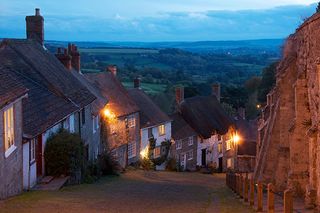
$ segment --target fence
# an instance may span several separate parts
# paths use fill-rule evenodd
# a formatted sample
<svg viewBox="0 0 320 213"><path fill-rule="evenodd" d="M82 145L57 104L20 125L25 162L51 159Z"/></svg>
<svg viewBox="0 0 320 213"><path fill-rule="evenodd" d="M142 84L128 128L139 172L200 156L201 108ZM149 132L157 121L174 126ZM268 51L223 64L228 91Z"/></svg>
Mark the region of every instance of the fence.
<svg viewBox="0 0 320 213"><path fill-rule="evenodd" d="M293 213L293 198L291 190L287 190L283 193L279 193L275 192L273 184L271 183L264 185L261 182L255 183L253 177L247 173L238 173L228 172L226 175L226 182L227 186L231 189L242 199L247 202L259 212L266 210L271 213L275 212L275 196L280 196L283 200L283 213ZM268 209L263 209L265 205L263 205L263 192L265 189L267 192L267 203L266 208Z"/></svg>

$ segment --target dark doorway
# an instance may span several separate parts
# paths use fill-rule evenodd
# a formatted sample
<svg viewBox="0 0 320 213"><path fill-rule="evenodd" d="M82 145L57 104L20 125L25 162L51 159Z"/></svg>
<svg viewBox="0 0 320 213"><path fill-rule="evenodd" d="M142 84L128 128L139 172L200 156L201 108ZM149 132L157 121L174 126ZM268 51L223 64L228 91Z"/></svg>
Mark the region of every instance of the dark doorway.
<svg viewBox="0 0 320 213"><path fill-rule="evenodd" d="M42 135L39 135L37 139L36 152L36 160L37 166L36 164L37 173L37 177L41 177L43 175L42 162L43 158L42 160L43 153L42 155Z"/></svg>
<svg viewBox="0 0 320 213"><path fill-rule="evenodd" d="M223 171L222 158L221 156L219 159L219 165L218 172L222 173L221 172Z"/></svg>
<svg viewBox="0 0 320 213"><path fill-rule="evenodd" d="M206 166L206 149L202 149L202 166Z"/></svg>

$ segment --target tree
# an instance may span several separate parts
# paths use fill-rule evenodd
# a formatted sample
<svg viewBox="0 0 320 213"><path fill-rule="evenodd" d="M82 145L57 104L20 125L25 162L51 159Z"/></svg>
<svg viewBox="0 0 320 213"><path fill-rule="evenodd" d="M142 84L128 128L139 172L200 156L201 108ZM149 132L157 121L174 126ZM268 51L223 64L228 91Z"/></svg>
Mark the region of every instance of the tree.
<svg viewBox="0 0 320 213"><path fill-rule="evenodd" d="M320 1L317 6L316 11L318 14L320 11Z"/></svg>
<svg viewBox="0 0 320 213"><path fill-rule="evenodd" d="M263 103L266 102L266 97L267 95L274 86L276 81L275 77L276 69L278 62L276 62L272 64L264 69L262 75L261 83L258 89L258 101Z"/></svg>

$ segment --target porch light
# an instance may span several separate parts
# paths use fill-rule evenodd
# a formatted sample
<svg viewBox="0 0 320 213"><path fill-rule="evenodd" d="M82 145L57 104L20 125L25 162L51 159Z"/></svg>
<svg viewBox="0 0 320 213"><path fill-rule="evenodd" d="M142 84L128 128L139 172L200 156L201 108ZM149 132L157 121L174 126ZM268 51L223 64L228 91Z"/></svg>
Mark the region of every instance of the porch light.
<svg viewBox="0 0 320 213"><path fill-rule="evenodd" d="M237 133L233 136L233 140L235 144L238 144L240 140L240 138L238 134Z"/></svg>
<svg viewBox="0 0 320 213"><path fill-rule="evenodd" d="M149 147L148 146L146 147L142 150L141 149L140 156L143 158L148 158L148 151Z"/></svg>
<svg viewBox="0 0 320 213"><path fill-rule="evenodd" d="M115 118L115 114L109 109L108 110L107 108L103 110L103 113L106 118L110 119L114 119Z"/></svg>

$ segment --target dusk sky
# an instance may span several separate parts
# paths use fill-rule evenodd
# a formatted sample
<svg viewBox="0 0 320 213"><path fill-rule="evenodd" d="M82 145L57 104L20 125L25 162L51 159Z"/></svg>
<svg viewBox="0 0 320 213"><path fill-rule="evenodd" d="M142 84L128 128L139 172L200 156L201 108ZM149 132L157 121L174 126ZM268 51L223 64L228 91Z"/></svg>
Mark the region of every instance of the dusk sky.
<svg viewBox="0 0 320 213"><path fill-rule="evenodd" d="M101 41L189 41L212 40L239 40L273 38L283 38L294 32L295 28L302 23L303 18L310 16L315 11L316 1L310 0L271 0L267 1L239 0L222 1L218 0L120 0L111 1L107 0L63 0L47 1L41 0L0 0L0 37L14 37L21 38L25 37L25 15L34 15L34 8L39 7L45 19L45 40Z"/></svg>

